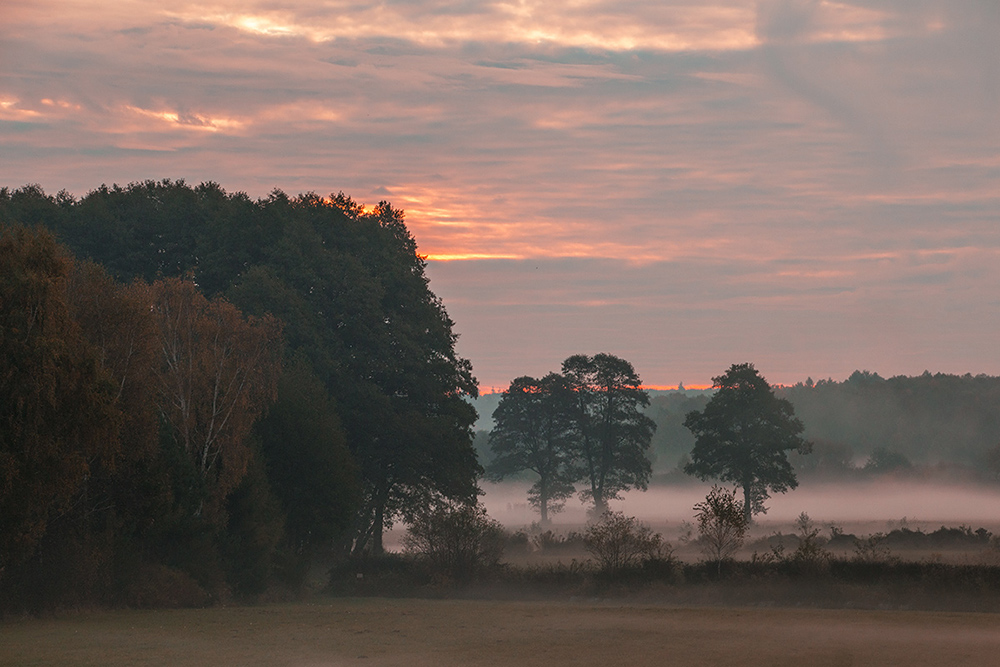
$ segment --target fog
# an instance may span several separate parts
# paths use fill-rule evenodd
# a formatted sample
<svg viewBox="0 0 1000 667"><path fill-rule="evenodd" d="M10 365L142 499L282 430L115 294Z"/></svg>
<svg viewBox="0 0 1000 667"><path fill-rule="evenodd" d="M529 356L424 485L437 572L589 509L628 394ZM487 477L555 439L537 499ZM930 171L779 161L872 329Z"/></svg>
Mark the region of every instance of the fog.
<svg viewBox="0 0 1000 667"><path fill-rule="evenodd" d="M1000 525L1000 488L981 486L904 481L887 481L883 479L861 483L808 485L784 494L777 494L767 502L768 513L758 519L758 527L763 528L790 524L804 511L819 525L834 523L850 528L868 526L872 530L882 530L905 525L912 528L968 525L992 529ZM658 528L680 525L684 521L693 521L693 506L704 498L711 485L691 484L653 487L645 492L635 491L624 494L622 500L611 502L611 508L636 517ZM483 483L484 503L490 515L509 528L527 526L538 520L538 514L527 503L528 483ZM579 526L587 521L587 507L573 498L553 519L553 528Z"/></svg>

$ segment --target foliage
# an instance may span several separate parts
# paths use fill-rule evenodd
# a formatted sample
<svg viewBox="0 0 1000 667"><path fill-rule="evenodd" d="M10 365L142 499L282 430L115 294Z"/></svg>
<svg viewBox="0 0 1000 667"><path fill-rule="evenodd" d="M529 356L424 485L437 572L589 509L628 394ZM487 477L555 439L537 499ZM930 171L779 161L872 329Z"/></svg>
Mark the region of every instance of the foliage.
<svg viewBox="0 0 1000 667"><path fill-rule="evenodd" d="M710 561L717 562L721 572L721 562L732 558L742 545L748 532L750 523L748 519L742 502L736 499L736 489L728 490L715 485L704 500L694 506L698 526L699 540L703 551Z"/></svg>
<svg viewBox="0 0 1000 667"><path fill-rule="evenodd" d="M583 477L589 487L581 494L594 502L594 514L599 515L606 511L608 501L617 498L619 493L634 488L646 490L651 473L651 464L647 454L656 425L640 409L649 405L649 396L641 387L641 381L630 362L610 354L598 354L592 357L577 354L568 358L562 363L562 372L576 396L575 414L578 456L583 470Z"/></svg>
<svg viewBox="0 0 1000 667"><path fill-rule="evenodd" d="M118 451L120 415L115 406L116 387L70 315L66 297L66 282L72 262L47 232L14 227L0 228L0 358L0 578L7 567L18 564L30 556L54 520L70 511L74 500L84 491L92 465L99 460L110 462Z"/></svg>
<svg viewBox="0 0 1000 667"><path fill-rule="evenodd" d="M988 451L1000 441L1000 416L994 407L1000 403L1000 377L967 374L959 375L926 372L920 375L884 378L868 371L856 371L845 381L821 380L813 385L800 384L780 390L780 394L790 401L805 426L804 436L813 442L826 441L848 447L860 457L868 456L878 447L899 453L915 464L928 464L944 461L981 467Z"/></svg>
<svg viewBox="0 0 1000 667"><path fill-rule="evenodd" d="M254 201L241 193L227 193L214 182L191 187L182 181L163 180L99 188L78 200L68 195L48 196L36 186L1 191L0 219L16 217L49 227L80 256L100 263L118 280L192 277L208 300L223 295L245 314L263 319L269 313L282 322L289 356L302 355L334 404L363 489L363 506L352 517L354 549L380 551L382 530L430 491L458 499L474 499L480 470L471 444L475 410L462 398L478 391L469 362L455 354L453 324L439 299L430 291L422 257L404 223L402 212L383 202L366 209L341 193L324 198L310 192L293 198L277 190L266 198Z"/></svg>
<svg viewBox="0 0 1000 667"><path fill-rule="evenodd" d="M227 569L227 579L239 594L246 596L258 595L263 592L274 579L278 565L276 561L284 530L285 515L278 500L272 494L261 457L255 454L250 460L247 471L239 483L228 496L226 507L227 522L223 547Z"/></svg>
<svg viewBox="0 0 1000 667"><path fill-rule="evenodd" d="M265 418L258 422L255 431L261 442L261 452L266 463L269 483L284 509L287 542L292 552L305 559L304 566L313 554L329 554L336 540L348 527L359 502L360 489L356 464L350 453L334 402L307 362L296 356L285 369L278 381L276 402L271 406Z"/></svg>
<svg viewBox="0 0 1000 667"><path fill-rule="evenodd" d="M602 570L611 573L634 567L644 562L660 558L669 550L669 546L664 544L662 536L656 533L633 517L628 517L620 512L607 511L595 522L589 525L583 536L584 546L597 561Z"/></svg>
<svg viewBox="0 0 1000 667"><path fill-rule="evenodd" d="M887 543L885 533L880 532L876 532L865 538L856 539L855 546L854 561L862 563L885 563L894 562L895 560Z"/></svg>
<svg viewBox="0 0 1000 667"><path fill-rule="evenodd" d="M799 542L797 547L791 556L791 561L808 566L816 566L830 559L830 553L823 548L823 538L819 537L820 530L805 512L801 512L796 521Z"/></svg>
<svg viewBox="0 0 1000 667"><path fill-rule="evenodd" d="M415 515L402 542L407 552L426 558L435 570L458 581L467 581L478 574L497 567L503 554L505 535L500 523L490 518L481 504L445 502L437 503Z"/></svg>
<svg viewBox="0 0 1000 667"><path fill-rule="evenodd" d="M159 376L160 410L172 433L193 461L208 490L205 507L212 515L219 510L227 494L237 486L246 470L250 456L248 436L255 421L275 396L281 356L280 323L273 317L247 318L233 305L218 297L210 301L201 294L193 282L167 277L151 285L152 309L162 361Z"/></svg>
<svg viewBox="0 0 1000 667"><path fill-rule="evenodd" d="M488 437L494 458L487 470L488 478L498 481L510 475L530 470L539 478L529 490L529 502L540 510L542 525L548 524L550 512L557 512L563 507L565 500L575 492L573 484L580 473L574 455L574 423L572 419L573 395L565 378L551 372L540 380L526 376L515 379L504 393L493 415L495 426Z"/></svg>
<svg viewBox="0 0 1000 667"><path fill-rule="evenodd" d="M695 443L694 435L684 425L685 416L692 411L704 409L709 399L709 395L701 394L689 395L682 391L654 392L650 398L650 404L644 413L657 425L651 441L650 454L655 472L674 472L678 462L690 453Z"/></svg>
<svg viewBox="0 0 1000 667"><path fill-rule="evenodd" d="M787 400L777 398L766 381L751 364L735 364L723 375L712 379L717 390L702 412L690 412L684 423L696 436L696 444L685 472L703 479L716 479L737 484L744 492L743 506L747 524L754 514L767 511L764 503L771 492L784 492L797 486L797 480L786 455L787 450L810 451L810 444L801 438L803 425L794 415L793 408Z"/></svg>
<svg viewBox="0 0 1000 667"><path fill-rule="evenodd" d="M906 456L898 452L882 447L877 447L873 451L865 465L863 470L876 474L882 474L890 472L908 470L912 468L912 464Z"/></svg>

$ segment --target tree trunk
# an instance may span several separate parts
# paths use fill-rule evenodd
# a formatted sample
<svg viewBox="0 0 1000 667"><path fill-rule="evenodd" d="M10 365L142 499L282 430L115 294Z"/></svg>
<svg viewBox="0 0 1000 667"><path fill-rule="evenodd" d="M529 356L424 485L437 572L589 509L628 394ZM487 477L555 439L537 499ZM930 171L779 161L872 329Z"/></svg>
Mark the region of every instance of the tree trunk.
<svg viewBox="0 0 1000 667"><path fill-rule="evenodd" d="M752 522L751 484L743 484L744 498L744 517L746 525L749 526Z"/></svg>
<svg viewBox="0 0 1000 667"><path fill-rule="evenodd" d="M372 548L371 552L373 556L380 556L384 554L383 534L384 518L384 500L380 499L376 502L371 538Z"/></svg>
<svg viewBox="0 0 1000 667"><path fill-rule="evenodd" d="M548 497L547 486L543 481L540 485L539 491L540 519L540 525L545 528L549 523L548 514L548 505L549 499Z"/></svg>

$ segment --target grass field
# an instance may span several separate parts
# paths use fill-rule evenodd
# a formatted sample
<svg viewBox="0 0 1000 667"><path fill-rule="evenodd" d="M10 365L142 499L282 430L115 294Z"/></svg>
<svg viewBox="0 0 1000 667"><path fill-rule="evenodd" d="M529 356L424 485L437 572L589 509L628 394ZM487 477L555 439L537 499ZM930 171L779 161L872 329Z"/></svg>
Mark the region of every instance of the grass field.
<svg viewBox="0 0 1000 667"><path fill-rule="evenodd" d="M266 665L306 667L353 665L457 666L462 665L574 666L717 665L994 665L1000 652L1000 615L896 611L688 608L589 601L535 602L354 598L329 598L310 603L183 610L90 612L49 619L8 620L0 624L0 664L24 667L35 665L151 665L228 667Z"/></svg>

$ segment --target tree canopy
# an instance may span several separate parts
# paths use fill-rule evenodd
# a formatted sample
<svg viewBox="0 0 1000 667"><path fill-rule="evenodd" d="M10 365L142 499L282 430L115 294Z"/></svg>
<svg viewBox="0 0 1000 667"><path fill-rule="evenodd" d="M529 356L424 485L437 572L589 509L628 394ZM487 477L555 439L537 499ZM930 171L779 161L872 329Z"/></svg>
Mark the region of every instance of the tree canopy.
<svg viewBox="0 0 1000 667"><path fill-rule="evenodd" d="M599 515L607 510L607 502L617 497L620 492L635 488L646 490L651 473L651 465L647 453L656 425L640 410L650 404L648 394L642 389L640 377L628 361L609 354L598 354L593 356L573 355L563 362L562 369L576 396L575 415L577 427L577 446L585 480L589 487L582 494L593 501L595 513Z"/></svg>
<svg viewBox="0 0 1000 667"><path fill-rule="evenodd" d="M465 399L478 393L470 362L456 355L452 320L429 287L424 262L400 212L385 201L366 209L343 194L288 196L278 190L258 201L207 182L193 188L182 181L147 182L99 188L79 199L65 192L50 197L37 186L0 190L0 236L3 240L0 363L6 425L0 432L0 574L0 608L11 589L42 591L46 563L58 563L107 590L110 562L136 573L161 566L191 577L204 591L220 591L228 583L241 591L260 590L281 566L302 573L311 555L381 550L382 530L398 517L411 516L431 497L463 501L476 497L481 470L471 443L476 411ZM88 573L68 567L75 552L93 555ZM130 599L125 580L115 594Z"/></svg>
<svg viewBox="0 0 1000 667"><path fill-rule="evenodd" d="M649 399L632 364L608 353L592 356L574 355L564 361L561 374L551 373L540 380L528 377L517 378L504 393L493 415L496 425L489 438L494 458L488 471L495 480L527 469L538 475L538 480L529 492L529 499L541 512L543 521L547 521L549 509L561 507L561 502L574 492L574 484L579 481L587 483L580 496L594 503L594 513L599 516L607 510L607 502L630 488L646 489L652 472L648 452L655 425L640 409L649 405Z"/></svg>
<svg viewBox="0 0 1000 667"><path fill-rule="evenodd" d="M549 514L560 510L566 501L575 491L574 484L579 478L580 469L575 454L576 433L573 412L574 396L565 377L551 372L540 380L526 376L516 378L504 393L493 415L496 425L489 435L490 446L495 456L487 470L488 477L498 481L509 475L528 470L536 474L538 479L529 491L529 502L540 510L542 525L549 523Z"/></svg>
<svg viewBox="0 0 1000 667"><path fill-rule="evenodd" d="M801 437L803 425L794 415L792 405L786 400L776 397L771 387L751 363L733 364L724 375L713 378L713 385L717 390L702 411L693 411L686 416L685 425L696 437L690 463L685 466L685 472L703 479L716 479L737 484L744 492L743 510L748 523L754 514L767 511L764 503L772 492L783 493L797 486L797 480L787 456L789 449L807 453L811 445Z"/></svg>

